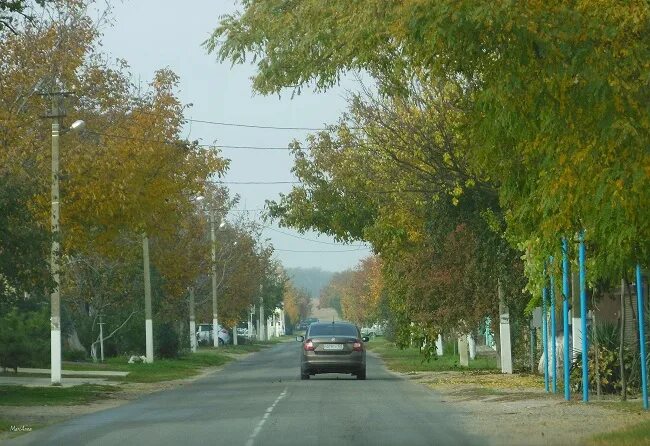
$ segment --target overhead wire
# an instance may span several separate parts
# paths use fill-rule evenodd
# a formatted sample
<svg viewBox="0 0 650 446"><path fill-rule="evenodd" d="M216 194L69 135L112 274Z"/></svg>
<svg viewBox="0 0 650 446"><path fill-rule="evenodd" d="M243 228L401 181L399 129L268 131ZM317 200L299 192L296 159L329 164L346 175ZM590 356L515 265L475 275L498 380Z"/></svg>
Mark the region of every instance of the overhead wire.
<svg viewBox="0 0 650 446"><path fill-rule="evenodd" d="M346 246L358 248L364 248L364 245L351 245L343 243L332 242L322 241L300 236L276 229L270 226L265 225L261 225L262 227L275 232L299 239L311 242L329 245L340 246Z"/></svg>

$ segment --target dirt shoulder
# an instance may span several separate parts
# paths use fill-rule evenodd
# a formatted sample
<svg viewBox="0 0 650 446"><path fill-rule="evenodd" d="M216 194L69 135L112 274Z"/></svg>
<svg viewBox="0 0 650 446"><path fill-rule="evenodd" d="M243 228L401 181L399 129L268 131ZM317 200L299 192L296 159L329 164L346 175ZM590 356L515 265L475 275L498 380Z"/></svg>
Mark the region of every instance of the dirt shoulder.
<svg viewBox="0 0 650 446"><path fill-rule="evenodd" d="M582 404L580 395L573 394L570 402L564 401L562 394L546 394L541 378L533 375L506 375L495 373L451 372L412 372L399 375L433 389L442 396L442 404L450 405L458 415L458 420L469 432L486 439L486 444L503 445L564 445L593 444L592 437L598 434L620 430L650 420L650 415L642 410L641 401L638 402L638 410L621 409L617 400L611 399Z"/></svg>
<svg viewBox="0 0 650 446"><path fill-rule="evenodd" d="M188 378L152 383L125 383L119 384L119 390L109 393L105 399L92 402L88 404L72 405L30 406L12 406L0 405L0 421L8 426L8 432L0 432L0 442L24 433L49 425L59 423L71 418L95 412L120 406L147 394L179 387L200 379L223 368L223 366L203 368L199 374ZM250 354L231 355L235 358L242 359ZM11 426L15 427L12 432Z"/></svg>

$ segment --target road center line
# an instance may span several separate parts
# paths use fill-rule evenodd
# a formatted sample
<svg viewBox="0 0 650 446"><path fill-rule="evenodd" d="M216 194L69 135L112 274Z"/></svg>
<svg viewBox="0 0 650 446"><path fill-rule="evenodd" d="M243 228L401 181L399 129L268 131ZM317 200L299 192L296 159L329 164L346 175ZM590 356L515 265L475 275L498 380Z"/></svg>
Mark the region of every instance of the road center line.
<svg viewBox="0 0 650 446"><path fill-rule="evenodd" d="M276 399L272 405L267 408L263 417L254 429L245 445L248 446L252 446L256 437L260 432L263 426L273 410L279 401L285 397L287 393L288 387L286 387L283 391Z"/></svg>

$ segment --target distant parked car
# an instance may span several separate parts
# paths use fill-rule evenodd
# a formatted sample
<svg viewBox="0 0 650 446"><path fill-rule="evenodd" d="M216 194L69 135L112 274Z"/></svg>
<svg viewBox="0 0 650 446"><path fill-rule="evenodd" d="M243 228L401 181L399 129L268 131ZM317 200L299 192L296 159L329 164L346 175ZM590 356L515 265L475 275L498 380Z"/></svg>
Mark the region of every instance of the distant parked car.
<svg viewBox="0 0 650 446"><path fill-rule="evenodd" d="M384 334L384 325L379 323L376 323L369 327L365 327L361 328L361 331L362 335L372 338L376 336L383 336Z"/></svg>
<svg viewBox="0 0 650 446"><path fill-rule="evenodd" d="M213 328L212 324L199 324L196 334L197 338L197 343L205 345L211 345L213 342ZM231 341L231 339L228 331L220 325L218 325L218 341L220 345L229 344Z"/></svg>
<svg viewBox="0 0 650 446"><path fill-rule="evenodd" d="M305 331L308 327L309 325L305 322L307 321L301 321L295 326L296 331Z"/></svg>

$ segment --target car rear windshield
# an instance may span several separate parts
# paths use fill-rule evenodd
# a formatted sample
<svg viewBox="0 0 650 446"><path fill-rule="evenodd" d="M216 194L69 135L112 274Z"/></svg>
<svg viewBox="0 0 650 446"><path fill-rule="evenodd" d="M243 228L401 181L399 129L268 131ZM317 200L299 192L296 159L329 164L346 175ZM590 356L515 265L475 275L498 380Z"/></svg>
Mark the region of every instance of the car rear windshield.
<svg viewBox="0 0 650 446"><path fill-rule="evenodd" d="M357 337L358 333L356 327L352 325L332 324L326 324L322 325L311 325L309 333L310 336L350 336Z"/></svg>

